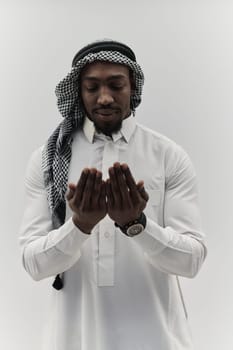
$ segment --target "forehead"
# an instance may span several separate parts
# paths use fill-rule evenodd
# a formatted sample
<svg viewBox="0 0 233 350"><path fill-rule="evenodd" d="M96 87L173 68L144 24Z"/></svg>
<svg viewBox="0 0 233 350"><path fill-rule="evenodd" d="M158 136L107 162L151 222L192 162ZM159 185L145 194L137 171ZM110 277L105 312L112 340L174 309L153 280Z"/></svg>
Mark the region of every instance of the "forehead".
<svg viewBox="0 0 233 350"><path fill-rule="evenodd" d="M127 66L120 64L105 62L94 62L84 67L81 73L81 80L92 78L101 79L115 78L114 77L118 78L118 79L122 77L122 79L127 78L128 80L129 76L129 69Z"/></svg>

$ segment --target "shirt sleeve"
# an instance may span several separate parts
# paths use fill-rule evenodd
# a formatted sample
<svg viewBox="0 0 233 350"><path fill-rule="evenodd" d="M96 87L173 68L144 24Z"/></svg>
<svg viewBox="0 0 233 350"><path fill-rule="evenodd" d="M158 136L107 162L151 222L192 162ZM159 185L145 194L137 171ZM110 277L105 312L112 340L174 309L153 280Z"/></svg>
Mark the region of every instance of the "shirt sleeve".
<svg viewBox="0 0 233 350"><path fill-rule="evenodd" d="M21 248L23 265L26 270L34 280L38 280L64 272L68 269L80 258L82 245L90 236L85 234L76 227L70 217L59 229L53 229L52 224L50 211L48 206L47 195L44 185L42 167L41 169L42 147L32 154L27 167L25 179L26 194L25 199L25 208L19 234L19 241Z"/></svg>
<svg viewBox="0 0 233 350"><path fill-rule="evenodd" d="M196 175L192 164L188 156L180 146L173 147L167 151L165 162L165 173L166 171L165 191L163 204L163 219L164 223L163 227L161 226L151 218L147 216L147 224L144 232L133 238L142 248L145 256L153 266L166 273L187 277L194 277L198 272L207 254L207 250L204 241L204 234L201 227L201 221L198 202L198 193Z"/></svg>

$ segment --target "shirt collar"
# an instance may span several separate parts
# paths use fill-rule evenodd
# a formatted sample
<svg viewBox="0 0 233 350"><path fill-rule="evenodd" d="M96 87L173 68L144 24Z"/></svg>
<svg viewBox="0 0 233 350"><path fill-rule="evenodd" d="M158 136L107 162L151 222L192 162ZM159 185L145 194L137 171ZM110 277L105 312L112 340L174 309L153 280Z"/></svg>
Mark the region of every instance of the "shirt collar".
<svg viewBox="0 0 233 350"><path fill-rule="evenodd" d="M112 138L113 142L115 142L119 140L119 139L123 137L125 141L125 142L129 143L130 138L134 132L136 126L135 117L131 114L129 117L123 120L121 130L117 132L112 134ZM87 139L90 143L93 143L94 141L95 136L101 135L96 132L93 122L87 117L85 117L83 128L83 131ZM109 137L105 137L108 138L109 140Z"/></svg>

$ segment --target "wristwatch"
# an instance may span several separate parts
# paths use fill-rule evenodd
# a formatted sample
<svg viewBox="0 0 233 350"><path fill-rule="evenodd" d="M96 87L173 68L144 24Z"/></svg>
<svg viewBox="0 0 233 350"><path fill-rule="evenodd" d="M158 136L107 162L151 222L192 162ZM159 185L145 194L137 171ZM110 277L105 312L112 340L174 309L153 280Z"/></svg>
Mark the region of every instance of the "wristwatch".
<svg viewBox="0 0 233 350"><path fill-rule="evenodd" d="M139 234L145 229L146 225L146 217L144 213L142 212L139 218L135 220L130 222L127 224L123 226L119 226L116 222L115 225L116 227L120 228L123 233L130 237L133 237Z"/></svg>

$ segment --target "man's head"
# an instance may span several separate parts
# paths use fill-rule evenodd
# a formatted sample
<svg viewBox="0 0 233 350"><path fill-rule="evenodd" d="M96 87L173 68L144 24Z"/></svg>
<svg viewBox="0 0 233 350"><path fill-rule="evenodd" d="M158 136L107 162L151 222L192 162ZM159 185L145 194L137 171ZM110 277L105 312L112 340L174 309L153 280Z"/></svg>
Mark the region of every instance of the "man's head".
<svg viewBox="0 0 233 350"><path fill-rule="evenodd" d="M102 132L107 135L111 135L111 133L119 130L122 124L122 120L128 117L131 113L130 101L135 86L130 69L126 65L104 62L99 61L94 63L89 64L83 68L80 78L81 94L82 101L87 117L94 122L94 124L97 130Z"/></svg>
<svg viewBox="0 0 233 350"><path fill-rule="evenodd" d="M58 107L64 118L68 118L75 128L83 122L85 115L94 122L96 128L108 135L120 129L122 120L130 115L141 102L141 96L144 79L143 73L139 65L137 64L135 55L131 49L126 45L112 40L105 40L92 43L79 50L75 56L72 63L72 71L56 86L56 94L58 98Z"/></svg>

